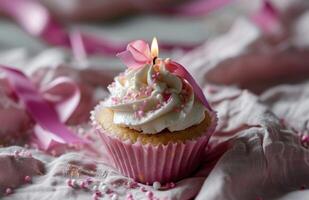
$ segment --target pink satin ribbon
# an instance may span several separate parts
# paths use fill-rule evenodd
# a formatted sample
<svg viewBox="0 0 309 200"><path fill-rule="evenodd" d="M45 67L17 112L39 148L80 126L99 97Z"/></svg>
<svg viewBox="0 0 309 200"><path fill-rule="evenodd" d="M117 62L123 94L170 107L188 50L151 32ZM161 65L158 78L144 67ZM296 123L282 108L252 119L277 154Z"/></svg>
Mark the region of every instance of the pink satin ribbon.
<svg viewBox="0 0 309 200"><path fill-rule="evenodd" d="M52 16L46 8L36 0L0 0L0 10L14 19L24 30L33 36L38 37L50 44L53 45L74 49L76 45L74 43L75 39L71 39L72 34L67 30L54 18ZM179 6L175 6L168 8L159 10L159 11L171 14L188 15L205 15L231 3L234 0L198 0L189 2ZM80 32L79 35L80 38L78 42L83 42L85 54L99 54L110 55L112 56L126 47L126 43L118 43L101 38L103 37L98 38L92 35ZM161 49L166 50L171 50L177 48L186 51L196 48L199 44L171 43L165 42L161 44ZM260 26L265 27L262 22L271 18L268 11L264 12L259 12L257 16L253 20ZM268 10L266 6L264 10Z"/></svg>
<svg viewBox="0 0 309 200"><path fill-rule="evenodd" d="M146 64L148 64L152 63L154 58L151 57L150 49L148 43L142 40L135 40L137 41L130 42L127 47L125 51L122 52L117 54L117 55L125 65L129 68L137 68L142 67ZM169 71L174 74L185 79L191 85L196 96L197 96L204 106L210 110L212 110L202 90L188 71L180 64L176 62L171 60L172 61L167 62L166 66Z"/></svg>
<svg viewBox="0 0 309 200"><path fill-rule="evenodd" d="M60 23L56 21L45 7L35 0L0 0L0 10L9 16L13 19L27 32L31 35L40 38L48 43L52 45L61 46L69 48L73 48L72 47L71 33L64 28ZM80 32L80 39L84 45L85 50L87 54L102 54L114 56L118 52L125 48L126 43L118 43L111 41L105 39L101 37L99 38L89 34ZM192 44L170 43L166 42L160 47L165 50L170 50L176 48L182 49L186 51L190 50L198 46L200 44Z"/></svg>
<svg viewBox="0 0 309 200"><path fill-rule="evenodd" d="M195 94L204 106L210 110L211 112L212 110L202 90L190 73L180 64L176 62L171 60L166 65L168 70L172 73L177 75L178 76L183 78L188 81L188 82L192 87Z"/></svg>
<svg viewBox="0 0 309 200"><path fill-rule="evenodd" d="M267 0L263 0L263 3L260 9L255 13L254 13L250 16L252 21L264 32L267 33L279 33L277 32L281 31L281 25L279 13L273 5Z"/></svg>
<svg viewBox="0 0 309 200"><path fill-rule="evenodd" d="M4 72L13 90L23 104L30 115L36 123L34 128L34 132L40 143L39 145L45 150L51 149L59 144L84 144L87 142L77 136L64 125L64 123L71 115L79 103L80 97L80 92L76 84L69 79L64 77L59 78L53 81L40 92L38 90L33 84L21 71L5 66L0 66L0 70ZM65 88L69 93L64 97L56 96L55 93L59 88ZM47 102L53 102L53 106Z"/></svg>

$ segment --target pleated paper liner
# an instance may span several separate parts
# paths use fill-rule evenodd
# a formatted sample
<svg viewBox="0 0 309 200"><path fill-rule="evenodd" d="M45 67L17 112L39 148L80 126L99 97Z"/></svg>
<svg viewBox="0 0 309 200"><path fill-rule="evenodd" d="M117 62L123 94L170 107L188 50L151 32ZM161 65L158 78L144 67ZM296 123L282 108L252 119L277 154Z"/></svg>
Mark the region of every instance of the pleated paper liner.
<svg viewBox="0 0 309 200"><path fill-rule="evenodd" d="M163 183L180 180L181 179L187 177L199 166L210 137L214 131L217 123L216 113L212 112L208 112L211 118L211 124L202 136L183 142L172 142L165 145L164 144L158 145L146 144L146 145L139 142L132 143L128 140L122 140L105 131L97 121L96 118L96 113L100 111L100 107L99 104L91 114L91 119L94 126L108 152L111 157L112 163L120 173L142 183L152 183L156 181Z"/></svg>

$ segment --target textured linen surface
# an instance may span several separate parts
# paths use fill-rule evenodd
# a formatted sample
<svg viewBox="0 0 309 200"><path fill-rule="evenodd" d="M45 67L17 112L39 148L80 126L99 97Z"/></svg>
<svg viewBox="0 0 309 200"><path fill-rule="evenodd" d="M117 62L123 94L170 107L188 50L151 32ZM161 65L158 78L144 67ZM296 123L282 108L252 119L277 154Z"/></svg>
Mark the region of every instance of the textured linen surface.
<svg viewBox="0 0 309 200"><path fill-rule="evenodd" d="M308 132L309 90L309 82L296 85L283 85L272 88L259 96L254 95L248 91L235 88L210 86L205 86L204 90L218 114L220 120L216 134L211 140L214 147L219 143L226 141L230 138L235 138L229 141L229 148L222 156L212 170L213 164L211 158L205 157L205 165L194 175L177 183L174 189L163 191L154 191L156 197L176 199L190 199L197 195L196 199L245 199L306 199L309 194L307 190L299 190L304 185L309 184L309 151L301 145L298 134ZM81 190L73 190L64 183L67 177L65 173L69 163L76 161L83 162L95 163L97 167L97 172L108 171L108 177L102 177L97 173L96 178L110 184L118 180L127 180L126 178L116 173L103 162L98 162L96 157L84 156L82 152L64 154L58 158L33 150L34 157L44 162L47 169L46 175L34 177L33 184L23 186L16 190L14 194L3 199L89 199L91 194ZM129 191L135 194L136 199L145 199L145 194L138 189ZM8 154L22 147L1 148L1 154ZM124 196L127 189L121 185L114 189ZM286 123L282 124L280 119L284 119ZM104 155L104 148L100 151ZM289 126L294 128L288 130Z"/></svg>
<svg viewBox="0 0 309 200"><path fill-rule="evenodd" d="M168 190L153 191L156 197L163 199L179 199L220 200L224 199L239 200L254 200L258 199L271 200L286 200L290 199L305 200L309 198L309 192L306 188L309 184L309 151L300 141L300 134L308 134L309 124L309 82L304 82L292 85L281 85L270 88L259 95L235 87L219 86L207 84L204 79L206 72L225 59L239 55L251 48L253 44L260 44L260 32L246 20L241 19L236 22L231 31L181 58L180 62L188 68L192 74L202 86L207 98L218 113L219 121L216 133L211 139L203 164L196 173L190 177L176 183L176 187ZM90 171L92 177L105 183L119 195L119 199L125 199L126 193L132 193L135 199L146 199L145 193L139 189L145 187L152 191L152 187L140 185L134 189L130 189L126 186L129 179L116 173L112 166L107 165L108 159L104 149L88 123L76 126L94 137L93 145L99 150L100 156L91 156L84 151L66 153L58 157L54 157L30 148L34 158L42 161L45 165L46 173L41 176L33 176L33 184L26 184L16 189L12 195L1 198L13 200L26 199L32 200L57 199L90 199L92 194L88 191L82 190L75 190L67 186L66 181L70 173L70 166L73 164L83 171ZM72 62L68 53L60 49L49 49L38 54L29 53L20 49L0 52L1 63L19 66L27 66L27 68L20 67L29 75L42 67L51 66L48 72L39 81L43 83L48 82L55 73L57 64ZM114 69L109 67L102 69L103 73L97 73L85 72L79 80L81 84L90 74L92 83L100 84L99 88L90 90L95 99L101 99L106 96L105 88L110 79L119 72L119 67ZM24 148L15 146L0 148L0 155L4 156ZM75 71L65 72L74 77ZM101 198L110 200L110 196L106 195ZM96 60L94 66L104 61ZM0 164L0 170L8 170ZM2 174L0 178L9 178Z"/></svg>

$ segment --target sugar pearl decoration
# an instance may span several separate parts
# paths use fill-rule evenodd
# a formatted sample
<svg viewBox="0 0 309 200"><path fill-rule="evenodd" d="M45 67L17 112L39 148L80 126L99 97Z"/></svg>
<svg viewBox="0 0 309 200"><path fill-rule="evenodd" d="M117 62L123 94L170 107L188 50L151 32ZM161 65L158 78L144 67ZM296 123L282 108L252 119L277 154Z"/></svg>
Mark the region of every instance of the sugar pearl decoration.
<svg viewBox="0 0 309 200"><path fill-rule="evenodd" d="M152 198L153 196L153 192L152 191L148 191L147 193L146 191L146 195L148 198Z"/></svg>
<svg viewBox="0 0 309 200"><path fill-rule="evenodd" d="M108 186L104 184L100 184L100 190L104 191L102 192L107 192L108 190Z"/></svg>
<svg viewBox="0 0 309 200"><path fill-rule="evenodd" d="M156 100L157 98L160 102L161 101L163 100L163 96L161 94L157 94L156 96Z"/></svg>
<svg viewBox="0 0 309 200"><path fill-rule="evenodd" d="M30 183L32 180L33 179L29 176L25 176L24 180L26 181L24 182Z"/></svg>
<svg viewBox="0 0 309 200"><path fill-rule="evenodd" d="M10 188L6 188L5 193L7 195L9 195L13 193L13 190Z"/></svg>
<svg viewBox="0 0 309 200"><path fill-rule="evenodd" d="M133 200L133 195L130 193L126 195L126 200Z"/></svg>
<svg viewBox="0 0 309 200"><path fill-rule="evenodd" d="M157 182L157 181L153 183L153 186L154 190L158 190L162 187L161 186L160 182Z"/></svg>

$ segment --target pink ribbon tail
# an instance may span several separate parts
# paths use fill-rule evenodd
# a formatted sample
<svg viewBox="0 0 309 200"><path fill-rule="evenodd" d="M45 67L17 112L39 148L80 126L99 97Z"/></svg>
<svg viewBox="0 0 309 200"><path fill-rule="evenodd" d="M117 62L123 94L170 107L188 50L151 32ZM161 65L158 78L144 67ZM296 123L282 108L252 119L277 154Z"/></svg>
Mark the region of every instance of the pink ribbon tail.
<svg viewBox="0 0 309 200"><path fill-rule="evenodd" d="M257 12L250 16L252 21L258 26L266 33L278 33L282 30L280 18L278 10L272 5L272 3L267 0L262 0L262 5L260 9Z"/></svg>
<svg viewBox="0 0 309 200"><path fill-rule="evenodd" d="M34 120L37 123L35 127L35 133L40 142L43 149L47 150L51 148L57 144L83 144L88 143L82 139L77 136L71 131L61 122L60 118L57 113L53 108L41 95L30 80L20 71L9 67L4 66L0 66L0 68L6 75L8 79L11 86L21 102L23 103L27 110L30 115ZM79 101L79 97L75 90L73 97L76 107L76 101ZM66 115L62 117L63 119L68 117L67 113ZM67 101L61 106L68 105Z"/></svg>
<svg viewBox="0 0 309 200"><path fill-rule="evenodd" d="M43 95L43 98L52 104L57 113L59 117L61 122L66 122L73 113L78 106L81 98L80 90L74 81L67 77L58 77L47 85L41 88L40 90Z"/></svg>
<svg viewBox="0 0 309 200"><path fill-rule="evenodd" d="M68 30L52 16L48 9L39 2L35 0L0 0L0 10L4 13L9 16L19 24L26 32L35 37L39 37L40 38L49 44L68 48L72 49L76 47L72 42L71 38L72 36ZM80 32L80 39L84 46L85 52L90 55L93 54L99 54L110 55L112 56L124 49L127 43L118 43L114 42L102 37L96 37L90 34ZM187 51L191 50L200 44L183 44L179 42L177 43L167 43L162 43L162 49L167 50L171 50L177 48ZM35 16L35 20L33 20Z"/></svg>
<svg viewBox="0 0 309 200"><path fill-rule="evenodd" d="M194 92L199 99L203 105L211 111L212 111L212 109L209 104L202 90L188 71L180 64L174 61L169 61L166 65L168 70L172 73L181 77L188 81L189 83L192 87Z"/></svg>

